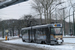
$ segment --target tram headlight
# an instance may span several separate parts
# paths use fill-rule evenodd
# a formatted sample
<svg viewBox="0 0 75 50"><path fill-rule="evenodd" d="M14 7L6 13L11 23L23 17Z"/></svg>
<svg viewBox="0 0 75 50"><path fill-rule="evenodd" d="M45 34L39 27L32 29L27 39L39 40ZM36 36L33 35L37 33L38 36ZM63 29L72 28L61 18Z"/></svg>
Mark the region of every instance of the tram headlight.
<svg viewBox="0 0 75 50"><path fill-rule="evenodd" d="M58 38L55 39L58 40Z"/></svg>
<svg viewBox="0 0 75 50"><path fill-rule="evenodd" d="M54 24L54 27L61 27L63 25L59 24Z"/></svg>
<svg viewBox="0 0 75 50"><path fill-rule="evenodd" d="M60 38L61 40L63 39L61 38Z"/></svg>
<svg viewBox="0 0 75 50"><path fill-rule="evenodd" d="M59 27L62 25L58 24L56 25Z"/></svg>
<svg viewBox="0 0 75 50"><path fill-rule="evenodd" d="M58 25L55 24L54 26L56 27Z"/></svg>

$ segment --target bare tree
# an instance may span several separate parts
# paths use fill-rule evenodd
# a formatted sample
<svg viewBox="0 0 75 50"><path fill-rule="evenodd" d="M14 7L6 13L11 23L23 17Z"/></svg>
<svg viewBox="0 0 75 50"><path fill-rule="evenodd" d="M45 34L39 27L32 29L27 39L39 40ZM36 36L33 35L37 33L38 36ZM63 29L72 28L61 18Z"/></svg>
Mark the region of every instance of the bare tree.
<svg viewBox="0 0 75 50"><path fill-rule="evenodd" d="M31 24L30 23L32 20L32 25L36 25L36 21L34 17L31 15L25 15L20 19L23 20L24 23L22 23L26 26L24 27L29 27Z"/></svg>
<svg viewBox="0 0 75 50"><path fill-rule="evenodd" d="M38 12L40 16L41 22L42 24L42 17L43 15L45 19L45 23L51 23L51 15L54 11L54 10L56 3L60 2L60 0L33 0L34 2L32 5L32 9L33 7L36 11L37 9L37 13Z"/></svg>
<svg viewBox="0 0 75 50"><path fill-rule="evenodd" d="M36 3L32 3L32 8L33 8L39 13L41 22L42 24L42 16L43 12L42 5L39 3L43 0L32 0Z"/></svg>

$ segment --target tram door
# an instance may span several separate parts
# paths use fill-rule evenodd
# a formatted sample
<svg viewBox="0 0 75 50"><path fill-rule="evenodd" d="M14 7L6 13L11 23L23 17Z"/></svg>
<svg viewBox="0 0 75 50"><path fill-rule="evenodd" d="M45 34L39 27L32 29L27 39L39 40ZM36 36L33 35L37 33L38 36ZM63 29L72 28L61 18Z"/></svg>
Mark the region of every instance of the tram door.
<svg viewBox="0 0 75 50"><path fill-rule="evenodd" d="M49 28L45 28L46 38L47 43L50 44L50 29Z"/></svg>
<svg viewBox="0 0 75 50"><path fill-rule="evenodd" d="M33 42L34 40L34 30L31 30L30 33L30 42Z"/></svg>
<svg viewBox="0 0 75 50"><path fill-rule="evenodd" d="M36 42L36 34L35 36L36 32L36 29L33 30L34 34L34 42Z"/></svg>
<svg viewBox="0 0 75 50"><path fill-rule="evenodd" d="M30 30L28 30L28 39L30 43Z"/></svg>

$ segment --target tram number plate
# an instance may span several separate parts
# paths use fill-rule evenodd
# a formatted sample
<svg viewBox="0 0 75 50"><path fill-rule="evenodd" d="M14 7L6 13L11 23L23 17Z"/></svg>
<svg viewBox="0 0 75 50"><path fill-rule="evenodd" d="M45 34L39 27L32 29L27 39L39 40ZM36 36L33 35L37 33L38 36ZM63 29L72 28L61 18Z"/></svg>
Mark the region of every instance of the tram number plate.
<svg viewBox="0 0 75 50"><path fill-rule="evenodd" d="M62 42L62 40L57 40L57 42Z"/></svg>

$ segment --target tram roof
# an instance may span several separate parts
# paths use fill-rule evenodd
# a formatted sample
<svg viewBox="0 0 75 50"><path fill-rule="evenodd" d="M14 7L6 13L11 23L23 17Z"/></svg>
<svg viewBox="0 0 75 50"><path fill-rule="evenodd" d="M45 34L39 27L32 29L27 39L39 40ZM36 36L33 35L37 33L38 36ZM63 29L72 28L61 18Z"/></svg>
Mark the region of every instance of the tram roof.
<svg viewBox="0 0 75 50"><path fill-rule="evenodd" d="M32 28L30 27L24 27L26 28L22 28L21 30L30 29Z"/></svg>
<svg viewBox="0 0 75 50"><path fill-rule="evenodd" d="M47 26L52 26L52 24L45 24L47 25L42 25L32 26L32 29L44 28L49 27ZM31 27L24 27L26 28L22 28L22 30L27 29L31 29Z"/></svg>
<svg viewBox="0 0 75 50"><path fill-rule="evenodd" d="M42 25L32 26L32 30L33 29L43 28L50 27L54 27L54 24L45 24L47 25ZM24 30L27 29L25 30L31 29L31 27L26 27L24 28L21 29Z"/></svg>

